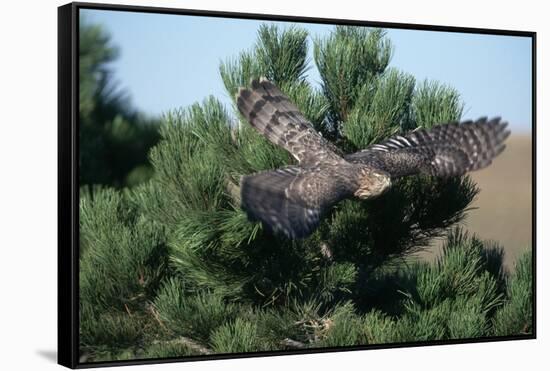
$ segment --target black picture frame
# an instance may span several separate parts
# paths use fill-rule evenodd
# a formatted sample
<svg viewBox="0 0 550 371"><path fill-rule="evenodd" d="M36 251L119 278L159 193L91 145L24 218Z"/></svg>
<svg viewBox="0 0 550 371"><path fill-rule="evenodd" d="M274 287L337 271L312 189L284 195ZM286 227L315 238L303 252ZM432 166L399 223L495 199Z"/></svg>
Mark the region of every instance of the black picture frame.
<svg viewBox="0 0 550 371"><path fill-rule="evenodd" d="M299 354L372 349L408 347L532 339L536 338L536 197L536 139L537 135L536 108L536 32L480 28L452 27L447 26L339 19L214 11L74 2L58 7L58 363L69 368L83 368L122 365L153 364L158 363ZM211 355L156 359L147 359L85 363L79 362L79 191L78 183L79 175L78 159L79 117L78 113L79 71L78 54L79 26L79 13L80 9L115 10L129 12L152 13L246 19L273 21L288 21L300 23L313 23L337 25L351 25L405 29L498 35L519 36L531 38L532 46L532 225L533 317L533 330L531 334L516 336L492 337L439 341L435 340L429 341L312 349Z"/></svg>

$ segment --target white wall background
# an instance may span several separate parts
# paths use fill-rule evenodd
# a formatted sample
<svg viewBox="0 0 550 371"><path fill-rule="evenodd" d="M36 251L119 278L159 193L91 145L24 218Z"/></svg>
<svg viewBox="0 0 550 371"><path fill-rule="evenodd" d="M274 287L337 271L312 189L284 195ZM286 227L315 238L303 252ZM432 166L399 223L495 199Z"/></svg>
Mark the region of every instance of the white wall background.
<svg viewBox="0 0 550 371"><path fill-rule="evenodd" d="M61 368L55 363L56 341L57 141L57 7L64 2L51 0L31 1L11 1L3 2L0 14L0 90L1 94L0 139L0 368L6 370L44 370ZM550 161L550 146L543 145L550 137L550 131L544 123L550 119L550 110L543 104L550 99L550 82L544 66L550 66L550 27L543 1L467 0L448 2L435 0L367 1L340 0L331 2L286 0L268 1L246 0L125 1L119 3L197 9L216 10L411 23L527 30L538 32L538 218L537 280L538 340L318 354L129 367L128 369L184 370L224 370L228 368L246 370L310 370L357 369L459 370L478 369L523 370L540 369L550 348L549 307L550 235L546 210L550 209L548 190L550 169L545 166Z"/></svg>

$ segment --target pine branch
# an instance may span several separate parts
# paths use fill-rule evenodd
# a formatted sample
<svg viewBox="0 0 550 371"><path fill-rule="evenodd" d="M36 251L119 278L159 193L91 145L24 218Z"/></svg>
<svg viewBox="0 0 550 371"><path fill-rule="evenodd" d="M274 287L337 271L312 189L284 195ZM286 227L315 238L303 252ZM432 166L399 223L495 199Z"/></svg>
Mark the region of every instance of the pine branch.
<svg viewBox="0 0 550 371"><path fill-rule="evenodd" d="M241 189L239 185L234 183L233 180L228 177L227 176L226 183L227 193L230 197L232 200L233 204L237 206L238 208L241 204Z"/></svg>
<svg viewBox="0 0 550 371"><path fill-rule="evenodd" d="M208 348L194 340L183 336L178 337L178 338L165 341L156 340L152 343L157 344L164 344L162 345L171 344L179 344L183 345L191 350L196 352L202 355L206 355L213 354L212 350Z"/></svg>
<svg viewBox="0 0 550 371"><path fill-rule="evenodd" d="M303 343L289 338L286 338L281 341L281 345L282 345L285 347L293 349L303 349L307 348L306 344Z"/></svg>

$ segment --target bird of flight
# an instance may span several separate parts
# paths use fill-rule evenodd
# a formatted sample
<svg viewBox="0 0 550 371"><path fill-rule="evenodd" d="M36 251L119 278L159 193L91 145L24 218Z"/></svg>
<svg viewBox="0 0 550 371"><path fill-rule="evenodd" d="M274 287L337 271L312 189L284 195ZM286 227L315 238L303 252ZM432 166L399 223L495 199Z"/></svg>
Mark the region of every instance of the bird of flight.
<svg viewBox="0 0 550 371"><path fill-rule="evenodd" d="M246 120L272 143L285 149L297 160L298 164L244 176L241 181L241 204L251 219L258 220L273 233L282 234L291 239L307 238L317 228L324 213L341 200L348 198L372 199L384 193L395 179L420 173L440 177L460 176L470 171L481 169L491 164L492 160L505 149L504 142L511 132L506 129L507 124L498 118L491 119L481 118L476 121L453 122L434 126L430 129L418 129L406 134L393 136L381 143L372 145L356 153L344 154L335 146L321 136L291 101L271 82L264 78L251 81L251 88L240 88L236 97L237 107Z"/></svg>

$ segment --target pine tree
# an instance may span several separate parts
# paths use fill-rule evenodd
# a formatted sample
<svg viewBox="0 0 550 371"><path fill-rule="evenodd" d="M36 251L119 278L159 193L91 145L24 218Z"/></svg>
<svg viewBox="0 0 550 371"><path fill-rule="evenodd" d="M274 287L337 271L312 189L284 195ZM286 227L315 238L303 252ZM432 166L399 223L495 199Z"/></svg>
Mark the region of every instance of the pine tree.
<svg viewBox="0 0 550 371"><path fill-rule="evenodd" d="M202 103L167 114L160 128L161 141L148 154L155 172L151 180L129 190L96 189L81 196L81 351L86 360L123 359L327 347L524 334L532 332L530 254L521 257L513 274L503 270L503 251L497 244L484 242L456 227L479 190L469 176L444 180L423 176L404 178L376 201L351 200L339 203L312 236L302 241L272 236L259 224L248 220L239 203L239 176L291 164L290 154L268 142L239 117L236 107L225 108L215 97L207 97ZM265 75L282 89L321 133L347 152L363 148L392 134L461 118L463 104L456 89L431 81L417 83L411 75L388 67L393 48L384 30L338 26L327 38L314 39L314 60L322 80L319 90L306 80L308 33L294 26L284 30L265 25L260 27L256 46L221 64L220 75L230 96L252 79ZM415 260L411 254L429 245L435 237L447 237L442 255L434 264Z"/></svg>
<svg viewBox="0 0 550 371"><path fill-rule="evenodd" d="M118 50L112 43L109 35L101 26L89 23L85 19L80 23L79 76L79 160L80 166L79 170L80 184L94 185L99 184L119 187L135 185L147 180L152 174L152 169L148 162L147 152L159 139L157 128L158 120L146 116L132 107L128 96L115 82L108 64L117 58Z"/></svg>

